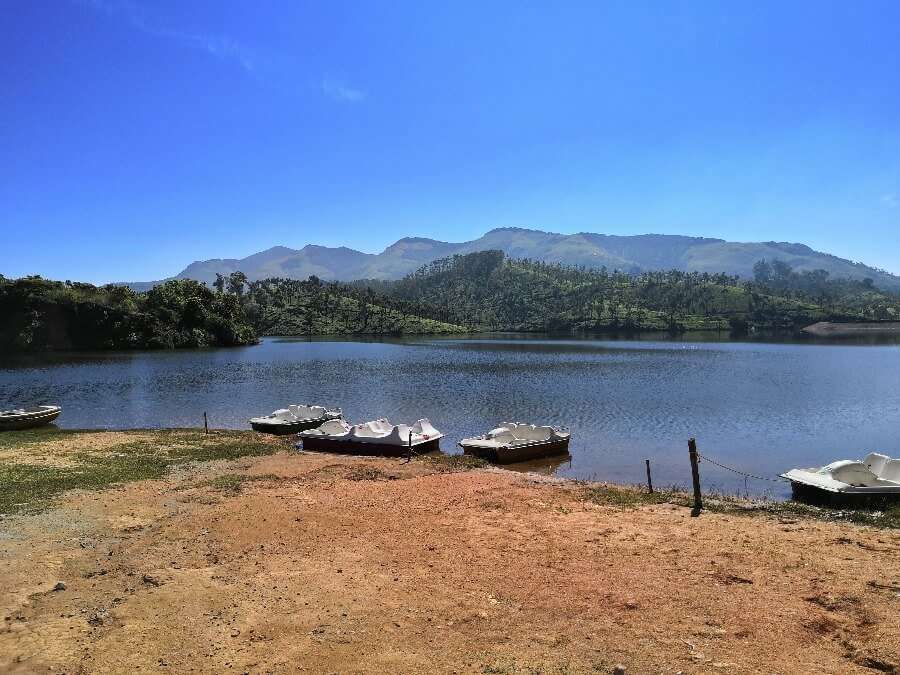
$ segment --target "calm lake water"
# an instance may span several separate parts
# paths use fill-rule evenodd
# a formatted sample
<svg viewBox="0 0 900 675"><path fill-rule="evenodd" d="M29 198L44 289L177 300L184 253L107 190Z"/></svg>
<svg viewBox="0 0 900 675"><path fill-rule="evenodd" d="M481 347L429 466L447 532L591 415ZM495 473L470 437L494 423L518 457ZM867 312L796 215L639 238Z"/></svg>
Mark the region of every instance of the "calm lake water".
<svg viewBox="0 0 900 675"><path fill-rule="evenodd" d="M255 347L201 351L39 355L0 361L0 408L54 402L65 408L58 425L67 428L200 427L204 410L214 427L247 428L246 418L295 402L339 405L352 422L385 417L396 423L427 417L446 435L441 448L454 453L457 439L488 430L503 421L531 421L567 426L573 434L570 462L543 468L563 476L643 483L645 458L651 458L655 485L690 484L686 439L696 435L701 454L749 472L771 477L790 467L815 465L876 450L900 457L900 345L868 346L672 341L623 341L519 338L421 339L380 342L267 339ZM748 480L703 462L701 479L707 488L784 497L787 484Z"/></svg>

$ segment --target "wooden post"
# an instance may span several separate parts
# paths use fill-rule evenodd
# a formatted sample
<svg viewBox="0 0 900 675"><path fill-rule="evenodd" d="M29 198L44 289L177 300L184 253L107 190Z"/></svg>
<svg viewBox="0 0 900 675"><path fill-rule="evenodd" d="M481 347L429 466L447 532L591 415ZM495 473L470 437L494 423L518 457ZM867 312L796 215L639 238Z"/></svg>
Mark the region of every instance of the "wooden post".
<svg viewBox="0 0 900 675"><path fill-rule="evenodd" d="M646 466L647 482L649 493L653 494L654 490L653 489L651 474L650 461L649 459L645 459Z"/></svg>
<svg viewBox="0 0 900 675"><path fill-rule="evenodd" d="M205 433L207 434L209 433L208 424L208 419L207 414L208 413L204 412L204 423Z"/></svg>
<svg viewBox="0 0 900 675"><path fill-rule="evenodd" d="M692 511L692 516L697 516L702 508L702 498L700 484L697 447L695 438L691 438L688 442L689 448L689 457L691 465L692 478L693 486L694 504Z"/></svg>

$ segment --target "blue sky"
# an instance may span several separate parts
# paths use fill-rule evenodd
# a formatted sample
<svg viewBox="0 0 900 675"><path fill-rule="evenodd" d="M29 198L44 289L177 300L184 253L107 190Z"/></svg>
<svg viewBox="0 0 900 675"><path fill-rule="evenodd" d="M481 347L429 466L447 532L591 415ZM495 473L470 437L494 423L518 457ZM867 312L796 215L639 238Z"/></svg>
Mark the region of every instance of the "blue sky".
<svg viewBox="0 0 900 675"><path fill-rule="evenodd" d="M154 279L176 273L195 258L240 257L277 244L298 247L311 242L377 252L403 235L465 241L497 226L522 226L561 232L680 233L743 240L794 240L900 274L900 2L442 2L177 2L141 0L0 0L0 274L100 281Z"/></svg>

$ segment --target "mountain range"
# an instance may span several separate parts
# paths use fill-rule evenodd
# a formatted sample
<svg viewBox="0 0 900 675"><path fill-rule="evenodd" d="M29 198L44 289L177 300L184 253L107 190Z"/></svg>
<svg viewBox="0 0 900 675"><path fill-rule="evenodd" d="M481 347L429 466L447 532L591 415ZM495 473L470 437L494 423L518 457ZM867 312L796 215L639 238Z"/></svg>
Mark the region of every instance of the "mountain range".
<svg viewBox="0 0 900 675"><path fill-rule="evenodd" d="M626 236L582 233L568 235L520 228L497 228L472 241L453 243L418 237L402 238L378 254L365 253L346 247L327 247L311 244L299 249L276 246L241 259L214 259L193 262L174 278L188 278L212 284L218 274L226 275L240 270L251 280L278 277L302 280L314 275L324 280L347 281L361 279L398 279L439 258L485 250L502 250L509 258L526 258L546 262L597 269L604 267L631 273L671 270L723 273L748 278L752 276L754 264L762 259L785 261L798 271L826 270L833 277L861 280L869 277L882 290L900 292L900 277L866 265L814 250L804 244L777 242L740 243L711 238L653 234ZM159 282L128 282L135 290L145 290Z"/></svg>

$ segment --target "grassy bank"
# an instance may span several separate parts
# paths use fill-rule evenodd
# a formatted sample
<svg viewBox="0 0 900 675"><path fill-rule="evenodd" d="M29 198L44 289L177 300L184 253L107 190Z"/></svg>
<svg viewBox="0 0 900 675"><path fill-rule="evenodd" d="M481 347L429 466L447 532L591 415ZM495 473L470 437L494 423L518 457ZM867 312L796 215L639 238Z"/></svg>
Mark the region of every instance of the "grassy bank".
<svg viewBox="0 0 900 675"><path fill-rule="evenodd" d="M704 510L709 512L742 516L771 516L783 519L803 518L835 522L849 522L883 528L900 529L900 503L880 509L842 509L823 507L791 501L753 500L716 493L706 493L703 500ZM645 488L604 484L600 485L587 483L584 489L584 499L597 504L620 507L624 509L655 504L671 504L691 508L693 504L693 495L680 488L670 488L648 493Z"/></svg>
<svg viewBox="0 0 900 675"><path fill-rule="evenodd" d="M277 438L246 431L217 430L208 434L192 429L105 431L46 429L0 433L0 515L36 513L50 506L55 498L70 490L101 490L132 481L162 479L176 469L194 462L225 461L272 454L291 449L292 438ZM818 507L795 502L758 501L718 494L705 494L705 511L743 516L772 516L780 518L809 518L825 521L843 521L885 528L900 528L900 505L882 509L841 509ZM651 494L641 487L581 482L585 501L627 509L656 504L670 504L690 508L693 498L687 491L677 488L661 489ZM487 464L482 460L460 455L437 454L415 458L432 472L443 473L485 468ZM221 491L238 493L246 481L275 480L276 476L247 476L228 474L216 478L209 486ZM382 474L374 472L372 480Z"/></svg>
<svg viewBox="0 0 900 675"><path fill-rule="evenodd" d="M252 432L232 431L215 431L208 434L193 430L136 430L116 432L74 431L46 427L41 429L0 433L0 514L34 513L44 509L58 496L69 490L100 490L131 481L164 478L172 469L194 462L237 459L243 457L271 454L285 448L284 444ZM96 443L102 437L113 436L112 442Z"/></svg>

